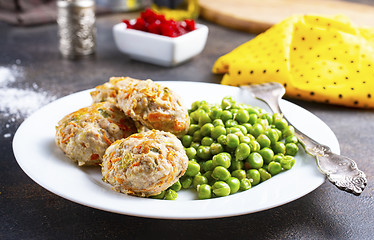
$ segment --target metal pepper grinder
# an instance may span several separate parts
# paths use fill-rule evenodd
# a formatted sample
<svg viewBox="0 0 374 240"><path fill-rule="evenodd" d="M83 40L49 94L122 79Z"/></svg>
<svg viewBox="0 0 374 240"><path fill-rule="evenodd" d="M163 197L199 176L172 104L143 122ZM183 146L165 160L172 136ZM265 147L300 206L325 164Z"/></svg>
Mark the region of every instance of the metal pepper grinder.
<svg viewBox="0 0 374 240"><path fill-rule="evenodd" d="M59 29L58 31L59 35L59 48L60 52L64 57L71 58L77 58L89 55L94 54L96 45L95 9L95 4L94 0L57 0L57 21Z"/></svg>

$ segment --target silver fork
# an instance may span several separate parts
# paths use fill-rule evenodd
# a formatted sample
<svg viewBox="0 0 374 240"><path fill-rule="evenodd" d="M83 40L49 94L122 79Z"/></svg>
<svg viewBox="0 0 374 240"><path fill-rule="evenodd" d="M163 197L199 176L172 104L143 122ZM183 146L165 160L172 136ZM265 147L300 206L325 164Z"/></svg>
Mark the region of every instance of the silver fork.
<svg viewBox="0 0 374 240"><path fill-rule="evenodd" d="M360 195L367 184L365 173L358 169L357 164L350 158L333 153L329 147L317 142L298 130L288 121L295 129L295 134L298 138L300 143L307 153L315 157L316 159L317 166L322 173L328 178L330 182L340 189L355 195ZM267 83L261 84L241 86L241 88L248 91L256 98L266 103L274 113L279 113L283 114L279 106L279 101L285 93L284 87L278 83Z"/></svg>

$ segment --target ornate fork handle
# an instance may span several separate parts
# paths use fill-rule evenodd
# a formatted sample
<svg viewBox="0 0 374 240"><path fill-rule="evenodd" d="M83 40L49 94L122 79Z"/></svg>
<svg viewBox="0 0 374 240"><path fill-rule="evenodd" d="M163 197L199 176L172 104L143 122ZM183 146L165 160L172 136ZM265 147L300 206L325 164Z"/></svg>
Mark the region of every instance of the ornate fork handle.
<svg viewBox="0 0 374 240"><path fill-rule="evenodd" d="M316 162L319 169L329 180L333 184L340 189L355 195L360 195L367 184L365 173L358 169L357 164L350 158L333 153L329 147L321 144L312 139L300 131L288 121L286 117L284 116L291 126L292 125L295 129L295 133L306 152L316 158ZM279 101L284 93L284 88L279 84L273 84L256 87L257 92L250 90L251 87L241 87L248 90L255 96L255 97L268 105L274 113L279 113L283 114L279 106Z"/></svg>
<svg viewBox="0 0 374 240"><path fill-rule="evenodd" d="M366 175L362 171L358 169L357 164L351 159L347 157L333 153L329 147L324 145L320 144L307 136L295 128L295 133L306 152L316 158L318 169L327 177L330 182L340 189L354 194L356 195L360 195L364 189L367 183Z"/></svg>

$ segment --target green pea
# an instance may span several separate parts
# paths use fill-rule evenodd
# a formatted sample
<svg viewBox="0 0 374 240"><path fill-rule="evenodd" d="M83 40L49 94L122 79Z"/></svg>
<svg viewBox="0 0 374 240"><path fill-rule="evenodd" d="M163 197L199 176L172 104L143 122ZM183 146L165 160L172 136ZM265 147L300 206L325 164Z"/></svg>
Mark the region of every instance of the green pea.
<svg viewBox="0 0 374 240"><path fill-rule="evenodd" d="M260 113L259 109L261 108L259 108L250 106L247 110L251 116L251 114L254 114L259 115Z"/></svg>
<svg viewBox="0 0 374 240"><path fill-rule="evenodd" d="M278 139L279 141L282 137L282 131L276 128L273 128L274 131L277 132L278 136L279 136Z"/></svg>
<svg viewBox="0 0 374 240"><path fill-rule="evenodd" d="M192 136L194 133L195 132L201 128L196 124L190 124L189 131L188 129L188 134Z"/></svg>
<svg viewBox="0 0 374 240"><path fill-rule="evenodd" d="M239 169L234 171L231 173L232 176L239 179L240 180L244 178L246 178L246 174L245 170Z"/></svg>
<svg viewBox="0 0 374 240"><path fill-rule="evenodd" d="M286 137L291 136L295 134L295 130L293 126L289 126L285 127L282 131L282 137L284 138L288 138Z"/></svg>
<svg viewBox="0 0 374 240"><path fill-rule="evenodd" d="M258 118L258 114L254 113L251 114L251 112L249 116L249 121L248 121L252 126L256 123Z"/></svg>
<svg viewBox="0 0 374 240"><path fill-rule="evenodd" d="M230 128L226 128L226 133L228 134L232 133L232 134L240 132L241 134L241 132L240 128L236 127L228 127Z"/></svg>
<svg viewBox="0 0 374 240"><path fill-rule="evenodd" d="M210 147L211 154L214 155L218 154L224 151L224 150L223 146L219 143L212 143Z"/></svg>
<svg viewBox="0 0 374 240"><path fill-rule="evenodd" d="M240 131L244 134L242 135L246 135L248 132L245 126L241 125L238 125L235 127L240 129Z"/></svg>
<svg viewBox="0 0 374 240"><path fill-rule="evenodd" d="M221 118L223 122L227 122L226 121L233 118L233 116L231 112L232 111L226 110L225 109L222 113Z"/></svg>
<svg viewBox="0 0 374 240"><path fill-rule="evenodd" d="M284 154L286 149L285 144L282 142L276 142L273 147L274 153L278 154L281 153L279 154Z"/></svg>
<svg viewBox="0 0 374 240"><path fill-rule="evenodd" d="M269 126L270 125L271 125L273 121L272 114L268 113L265 113L261 115L261 118L267 120Z"/></svg>
<svg viewBox="0 0 374 240"><path fill-rule="evenodd" d="M198 142L192 142L190 147L192 147L196 149L200 146L200 143Z"/></svg>
<svg viewBox="0 0 374 240"><path fill-rule="evenodd" d="M250 168L258 169L262 167L264 162L263 163L263 159L261 155L257 152L254 152L250 154L246 160L246 161L249 165Z"/></svg>
<svg viewBox="0 0 374 240"><path fill-rule="evenodd" d="M264 148L259 151L259 153L262 157L264 161L265 164L269 164L273 159L274 154L273 150L267 147Z"/></svg>
<svg viewBox="0 0 374 240"><path fill-rule="evenodd" d="M244 162L243 161L235 160L235 159L231 161L230 171L233 171L243 169L244 166Z"/></svg>
<svg viewBox="0 0 374 240"><path fill-rule="evenodd" d="M171 187L170 185L170 189L171 189L177 192L182 188L182 186L179 180L176 181L178 182L175 182Z"/></svg>
<svg viewBox="0 0 374 240"><path fill-rule="evenodd" d="M199 118L199 115L203 112L205 111L201 109L198 109L190 113L190 116L191 120L195 121L193 122L198 122Z"/></svg>
<svg viewBox="0 0 374 240"><path fill-rule="evenodd" d="M186 148L185 151L187 156L190 160L194 158L195 158L196 154L196 149L192 147L188 148Z"/></svg>
<svg viewBox="0 0 374 240"><path fill-rule="evenodd" d="M221 102L221 105L222 109L230 109L235 102L232 97L224 97Z"/></svg>
<svg viewBox="0 0 374 240"><path fill-rule="evenodd" d="M248 111L247 111L243 109L239 109L236 115L236 120L241 123L245 123L249 121L249 115Z"/></svg>
<svg viewBox="0 0 374 240"><path fill-rule="evenodd" d="M225 127L227 128L234 127L238 125L238 122L232 119L230 119L225 122Z"/></svg>
<svg viewBox="0 0 374 240"><path fill-rule="evenodd" d="M254 186L260 183L261 180L261 176L258 170L256 169L251 169L247 171L247 177L250 181L252 186Z"/></svg>
<svg viewBox="0 0 374 240"><path fill-rule="evenodd" d="M215 167L212 173L212 177L217 180L221 180L224 181L226 180L231 176L229 171L225 167L221 166L216 166L218 167Z"/></svg>
<svg viewBox="0 0 374 240"><path fill-rule="evenodd" d="M212 131L214 127L215 126L211 123L207 123L203 125L200 130L201 131L201 135L204 136L210 136Z"/></svg>
<svg viewBox="0 0 374 240"><path fill-rule="evenodd" d="M181 184L184 189L188 189L191 185L193 181L193 177L190 177L185 175L181 177L180 180Z"/></svg>
<svg viewBox="0 0 374 240"><path fill-rule="evenodd" d="M259 151L261 147L260 145L256 140L252 140L249 145L251 150L251 152L255 152Z"/></svg>
<svg viewBox="0 0 374 240"><path fill-rule="evenodd" d="M226 183L229 185L230 189L230 194L236 193L239 190L240 186L240 180L238 178L234 177L230 177L230 178L226 180Z"/></svg>
<svg viewBox="0 0 374 240"><path fill-rule="evenodd" d="M279 162L283 159L284 155L281 153L279 153L275 155L274 154L273 161L277 162L281 163Z"/></svg>
<svg viewBox="0 0 374 240"><path fill-rule="evenodd" d="M240 143L237 148L236 147L235 154L236 160L243 160L247 158L251 152L250 146L248 144L244 143Z"/></svg>
<svg viewBox="0 0 374 240"><path fill-rule="evenodd" d="M255 123L252 127L251 131L250 133L256 138L262 133L264 132L264 128L261 124L257 123Z"/></svg>
<svg viewBox="0 0 374 240"><path fill-rule="evenodd" d="M209 115L209 116L212 120L219 119L221 117L222 113L222 109L217 107L213 107L210 112Z"/></svg>
<svg viewBox="0 0 374 240"><path fill-rule="evenodd" d="M247 129L247 133L251 131L252 127L253 126L249 123L245 123L241 125L243 126Z"/></svg>
<svg viewBox="0 0 374 240"><path fill-rule="evenodd" d="M262 118L258 120L257 123L262 125L262 126L264 130L264 131L269 128L270 125L269 124L267 120L268 119L262 119Z"/></svg>
<svg viewBox="0 0 374 240"><path fill-rule="evenodd" d="M272 129L268 129L270 130L267 130L265 134L266 134L266 136L270 139L271 143L271 144L275 144L279 139L279 135L277 131L278 130Z"/></svg>
<svg viewBox="0 0 374 240"><path fill-rule="evenodd" d="M283 117L283 115L279 113L274 113L272 117L273 117L273 124L278 121L280 121Z"/></svg>
<svg viewBox="0 0 374 240"><path fill-rule="evenodd" d="M239 137L237 135L233 134L228 134L227 137L227 146L234 149L239 145L240 141L239 142Z"/></svg>
<svg viewBox="0 0 374 240"><path fill-rule="evenodd" d="M273 162L275 161L271 162L270 162L268 166L268 170L272 176L273 176L281 172L282 171L282 167L280 163L278 162Z"/></svg>
<svg viewBox="0 0 374 240"><path fill-rule="evenodd" d="M198 119L199 126L202 126L207 123L211 123L213 121L210 118L208 113L204 112L205 113L201 113L199 116L199 121Z"/></svg>
<svg viewBox="0 0 374 240"><path fill-rule="evenodd" d="M194 189L197 189L197 186L200 185L209 183L208 182L208 180L205 176L201 175L196 175L193 180L193 183L192 184Z"/></svg>
<svg viewBox="0 0 374 240"><path fill-rule="evenodd" d="M212 171L214 169L213 162L212 160L208 160L204 162L203 163L203 170L206 171Z"/></svg>
<svg viewBox="0 0 374 240"><path fill-rule="evenodd" d="M232 109L234 108L230 109L231 114L232 112L233 119L237 118L236 117L236 115L238 111L238 109Z"/></svg>
<svg viewBox="0 0 374 240"><path fill-rule="evenodd" d="M200 101L194 101L191 105L191 111L193 111L197 110L200 106Z"/></svg>
<svg viewBox="0 0 374 240"><path fill-rule="evenodd" d="M247 135L245 136L241 136L239 137L240 143L245 143L249 145L251 140L253 140Z"/></svg>
<svg viewBox="0 0 374 240"><path fill-rule="evenodd" d="M188 135L184 135L181 140L183 146L187 148L190 147L190 146L192 142L192 136Z"/></svg>
<svg viewBox="0 0 374 240"><path fill-rule="evenodd" d="M201 141L201 145L206 146L211 146L211 144L215 141L210 137L206 137L208 136L204 137L203 137Z"/></svg>
<svg viewBox="0 0 374 240"><path fill-rule="evenodd" d="M190 116L190 126L193 125L197 125L198 122L194 120L192 116L193 116L194 113L192 113L188 116ZM189 132L186 133L189 134Z"/></svg>
<svg viewBox="0 0 374 240"><path fill-rule="evenodd" d="M220 197L227 196L229 195L231 190L229 185L225 182L221 181L218 181L214 183L212 187L212 190L215 195L215 196Z"/></svg>
<svg viewBox="0 0 374 240"><path fill-rule="evenodd" d="M207 184L202 184L197 187L198 197L200 199L210 199L212 194L211 186Z"/></svg>
<svg viewBox="0 0 374 240"><path fill-rule="evenodd" d="M281 130L281 131L287 127L288 126L288 122L283 118L279 118L281 119L275 119L273 123L277 129Z"/></svg>
<svg viewBox="0 0 374 240"><path fill-rule="evenodd" d="M298 142L298 138L294 135L289 135L291 136L287 136L285 139L285 143L287 144L288 143L293 143L297 144Z"/></svg>
<svg viewBox="0 0 374 240"><path fill-rule="evenodd" d="M221 166L226 167L224 168L229 168L231 164L231 156L230 154L226 152L223 152L218 154L214 156L213 155L212 163L214 167Z"/></svg>
<svg viewBox="0 0 374 240"><path fill-rule="evenodd" d="M164 199L166 191L165 190L160 193L156 195L151 196L151 198L158 199Z"/></svg>
<svg viewBox="0 0 374 240"><path fill-rule="evenodd" d="M196 142L200 142L202 138L201 132L202 131L198 130L194 132L193 135L193 141Z"/></svg>
<svg viewBox="0 0 374 240"><path fill-rule="evenodd" d="M264 134L260 134L257 138L256 140L260 145L261 148L265 148L270 146L271 144L271 140Z"/></svg>
<svg viewBox="0 0 374 240"><path fill-rule="evenodd" d="M226 135L226 128L223 126L221 125L217 125L219 126L215 126L212 130L211 132L211 136L213 139L217 139L219 136L223 135Z"/></svg>
<svg viewBox="0 0 374 240"><path fill-rule="evenodd" d="M210 110L210 104L209 104L205 101L204 101L200 103L200 109L202 109L206 112L208 112L206 113L210 112L211 108Z"/></svg>
<svg viewBox="0 0 374 240"><path fill-rule="evenodd" d="M199 173L200 171L200 165L196 162L190 160L188 163L188 165L187 169L185 173L185 175L192 177L193 177Z"/></svg>
<svg viewBox="0 0 374 240"><path fill-rule="evenodd" d="M288 156L284 156L280 163L282 167L286 170L288 170L292 168L295 163L295 158L292 156L286 155Z"/></svg>
<svg viewBox="0 0 374 240"><path fill-rule="evenodd" d="M212 176L212 172L214 171L208 171L206 172L202 175L208 179L208 184L210 184L210 185L214 183L216 181Z"/></svg>
<svg viewBox="0 0 374 240"><path fill-rule="evenodd" d="M225 135L221 135L217 138L217 142L224 146L227 145L227 136Z"/></svg>
<svg viewBox="0 0 374 240"><path fill-rule="evenodd" d="M287 143L286 145L286 149L285 154L288 155L295 156L297 154L298 150L298 146L294 143Z"/></svg>
<svg viewBox="0 0 374 240"><path fill-rule="evenodd" d="M241 191L245 191L251 188L252 185L250 179L244 178L240 180L240 189Z"/></svg>
<svg viewBox="0 0 374 240"><path fill-rule="evenodd" d="M216 119L213 121L213 125L216 127L217 126L225 126L223 121L221 120L223 119Z"/></svg>
<svg viewBox="0 0 374 240"><path fill-rule="evenodd" d="M265 181L271 178L271 174L269 172L262 168L259 168L258 170L260 174L261 182Z"/></svg>
<svg viewBox="0 0 374 240"><path fill-rule="evenodd" d="M208 146L202 146L202 145L197 148L197 154L195 155L201 159L206 160L211 158L210 147Z"/></svg>
<svg viewBox="0 0 374 240"><path fill-rule="evenodd" d="M177 192L171 189L168 189L167 191L166 189L165 198L163 199L168 200L176 200L178 195L177 196Z"/></svg>

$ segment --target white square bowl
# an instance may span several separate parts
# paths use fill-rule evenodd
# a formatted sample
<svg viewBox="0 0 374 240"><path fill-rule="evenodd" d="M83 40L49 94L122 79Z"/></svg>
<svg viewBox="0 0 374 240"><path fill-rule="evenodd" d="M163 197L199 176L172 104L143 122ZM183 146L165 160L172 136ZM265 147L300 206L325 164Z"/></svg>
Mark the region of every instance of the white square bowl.
<svg viewBox="0 0 374 240"><path fill-rule="evenodd" d="M120 23L113 26L113 33L116 45L120 51L134 59L162 66L174 66L184 62L201 53L205 46L208 34L208 27L201 24L196 24L196 29L192 31L175 38L168 37L147 32L131 29L127 29L127 25L124 23Z"/></svg>

